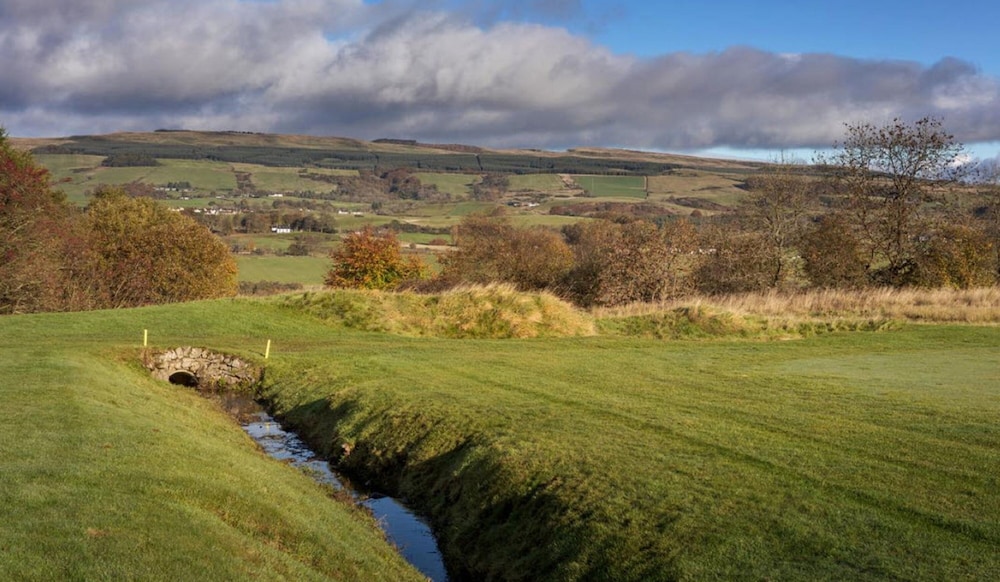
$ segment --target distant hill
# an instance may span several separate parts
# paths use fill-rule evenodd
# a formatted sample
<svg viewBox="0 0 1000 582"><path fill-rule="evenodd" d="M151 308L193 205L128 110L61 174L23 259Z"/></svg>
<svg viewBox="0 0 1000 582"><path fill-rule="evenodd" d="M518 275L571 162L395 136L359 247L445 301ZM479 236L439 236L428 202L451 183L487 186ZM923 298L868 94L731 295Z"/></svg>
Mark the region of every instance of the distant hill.
<svg viewBox="0 0 1000 582"><path fill-rule="evenodd" d="M406 167L424 171L467 172L473 173L496 172L516 174L549 173L625 175L658 175L681 169L749 173L758 169L762 164L660 153L590 147L571 149L564 152L530 149L492 149L460 144L424 144L412 140L385 138L369 142L350 138L268 134L235 131L215 132L180 130L160 130L152 132L129 132L56 138L11 138L13 144L40 154L78 154L106 156L128 154L164 159L208 160L282 167L312 166L322 168L359 170L363 169L384 170Z"/></svg>

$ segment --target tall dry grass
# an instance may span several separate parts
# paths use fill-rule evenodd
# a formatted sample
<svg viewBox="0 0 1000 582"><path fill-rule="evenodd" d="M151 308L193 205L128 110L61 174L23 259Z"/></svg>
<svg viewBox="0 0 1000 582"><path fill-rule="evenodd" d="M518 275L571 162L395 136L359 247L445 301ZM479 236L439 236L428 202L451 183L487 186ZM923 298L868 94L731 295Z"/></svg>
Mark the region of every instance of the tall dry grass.
<svg viewBox="0 0 1000 582"><path fill-rule="evenodd" d="M792 292L776 292L719 296L689 297L656 304L640 304L595 310L594 315L599 318L616 318L646 315L688 308L696 308L745 316L756 316L789 321L828 321L865 319L936 323L1000 324L1000 286L965 290L941 289L917 289L823 290Z"/></svg>
<svg viewBox="0 0 1000 582"><path fill-rule="evenodd" d="M455 288L439 294L427 295L410 292L395 292L339 289L320 292L288 295L278 299L281 304L304 311L334 324L357 330L386 332L409 336L424 336L454 338L518 338L587 336L596 334L593 318L588 314L549 293L524 293L507 284Z"/></svg>

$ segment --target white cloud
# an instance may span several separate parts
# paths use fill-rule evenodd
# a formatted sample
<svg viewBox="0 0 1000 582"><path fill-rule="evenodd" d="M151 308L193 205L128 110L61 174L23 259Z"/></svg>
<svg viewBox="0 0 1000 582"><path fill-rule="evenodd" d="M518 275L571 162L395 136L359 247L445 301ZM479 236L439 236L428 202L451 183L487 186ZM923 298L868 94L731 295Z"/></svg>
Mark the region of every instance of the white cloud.
<svg viewBox="0 0 1000 582"><path fill-rule="evenodd" d="M510 0L487 3L477 15L444 12L440 0L436 11L412 8L429 4L401 1L366 4L360 0L276 0L268 3L231 0L88 0L70 3L0 0L0 122L14 135L56 135L164 127L319 133L372 138L390 136L499 145L564 146L592 144L681 149L717 147L780 148L828 146L841 136L844 122L935 115L944 117L947 128L963 141L1000 140L1000 81L957 59L943 59L932 67L901 61L866 61L826 54L776 54L741 46L710 54L673 53L646 60L614 53L562 28L501 20L522 11L545 9L553 19L573 13L578 0Z"/></svg>

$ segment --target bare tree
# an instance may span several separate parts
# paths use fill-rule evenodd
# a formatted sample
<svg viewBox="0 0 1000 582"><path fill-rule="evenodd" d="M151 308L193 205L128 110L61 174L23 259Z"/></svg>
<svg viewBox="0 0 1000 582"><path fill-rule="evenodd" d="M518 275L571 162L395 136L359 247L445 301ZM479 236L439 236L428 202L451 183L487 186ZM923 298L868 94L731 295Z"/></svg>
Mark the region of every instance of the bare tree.
<svg viewBox="0 0 1000 582"><path fill-rule="evenodd" d="M763 255L769 258L769 264L764 265L770 272L769 287L777 287L783 284L789 276L795 253L794 249L801 237L815 205L810 195L814 180L804 175L804 168L782 161L751 177L747 181L750 192L740 207L741 219L747 229L759 235L761 243L769 247Z"/></svg>
<svg viewBox="0 0 1000 582"><path fill-rule="evenodd" d="M866 122L846 126L847 135L829 161L846 196L846 214L862 248L865 270L872 281L879 284L902 285L911 283L914 275L915 244L919 235L920 209L932 196L935 184L952 178L962 147L943 128L940 120L928 116L912 123L898 119L881 126Z"/></svg>

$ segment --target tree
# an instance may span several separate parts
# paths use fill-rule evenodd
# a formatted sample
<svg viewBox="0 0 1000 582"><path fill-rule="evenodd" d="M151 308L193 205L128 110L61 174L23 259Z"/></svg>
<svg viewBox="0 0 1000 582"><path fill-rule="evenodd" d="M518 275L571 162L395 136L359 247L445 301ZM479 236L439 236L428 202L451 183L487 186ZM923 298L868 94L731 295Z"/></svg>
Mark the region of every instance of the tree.
<svg viewBox="0 0 1000 582"><path fill-rule="evenodd" d="M308 256L318 249L320 241L315 235L296 235L293 241L289 246L286 253L293 256Z"/></svg>
<svg viewBox="0 0 1000 582"><path fill-rule="evenodd" d="M498 173L489 173L482 176L480 180L474 183L472 189L472 198L476 200L487 201L495 201L500 199L507 191L510 185L510 181L507 175Z"/></svg>
<svg viewBox="0 0 1000 582"><path fill-rule="evenodd" d="M721 226L717 226L704 233L701 246L703 254L694 275L696 287L703 293L717 294L753 292L766 290L774 285L774 265L780 265L782 260L778 255L778 249L766 236L764 232L733 230Z"/></svg>
<svg viewBox="0 0 1000 582"><path fill-rule="evenodd" d="M803 258L805 272L812 285L823 288L858 288L866 286L868 282L863 251L853 229L843 214L830 214L820 218L803 236L800 242L800 251Z"/></svg>
<svg viewBox="0 0 1000 582"><path fill-rule="evenodd" d="M811 180L801 175L794 166L784 163L773 165L763 172L746 180L750 191L739 208L744 227L760 235L760 243L769 247L765 253L770 262L769 287L780 287L790 275L795 247L803 232L813 205L810 198Z"/></svg>
<svg viewBox="0 0 1000 582"><path fill-rule="evenodd" d="M682 258L689 257L695 248L693 229L685 222L661 230L648 221L635 221L622 224L605 220L598 220L567 227L566 233L575 257L574 267L568 275L568 287L574 301L582 305L620 305L629 303L658 301L683 292L687 287L688 266L682 266Z"/></svg>
<svg viewBox="0 0 1000 582"><path fill-rule="evenodd" d="M916 242L918 238L921 207L931 196L934 183L952 177L957 159L963 148L943 128L940 120L926 117L910 124L897 118L885 125L877 126L870 123L847 125L847 136L830 160L846 196L846 203L843 211L859 243L866 273L873 283L898 286L914 283Z"/></svg>
<svg viewBox="0 0 1000 582"><path fill-rule="evenodd" d="M500 282L510 283L522 290L552 289L559 284L572 265L572 252L558 233L542 227L518 228L513 226L505 216L468 215L454 230L453 236L457 249L440 255L442 267L441 278L445 281L481 284Z"/></svg>
<svg viewBox="0 0 1000 582"><path fill-rule="evenodd" d="M325 285L333 287L380 289L393 289L405 280L420 278L424 275L426 268L420 259L414 256L403 257L398 239L393 231L389 230L382 233L377 232L368 224L360 231L349 234L343 238L341 246L331 252L332 266L325 277Z"/></svg>
<svg viewBox="0 0 1000 582"><path fill-rule="evenodd" d="M85 221L89 255L86 265L89 273L77 273L80 279L89 274L101 304L106 307L123 307L231 296L237 292L237 269L235 261L225 244L197 221L148 198L129 198L120 188L102 188L97 191L86 212Z"/></svg>
<svg viewBox="0 0 1000 582"><path fill-rule="evenodd" d="M6 139L6 132L0 127L0 314L19 313L65 309L64 292L68 291L63 261L64 255L64 234L72 230L73 210L66 202L63 196L50 187L49 174L45 169L37 165L29 153L15 150Z"/></svg>

